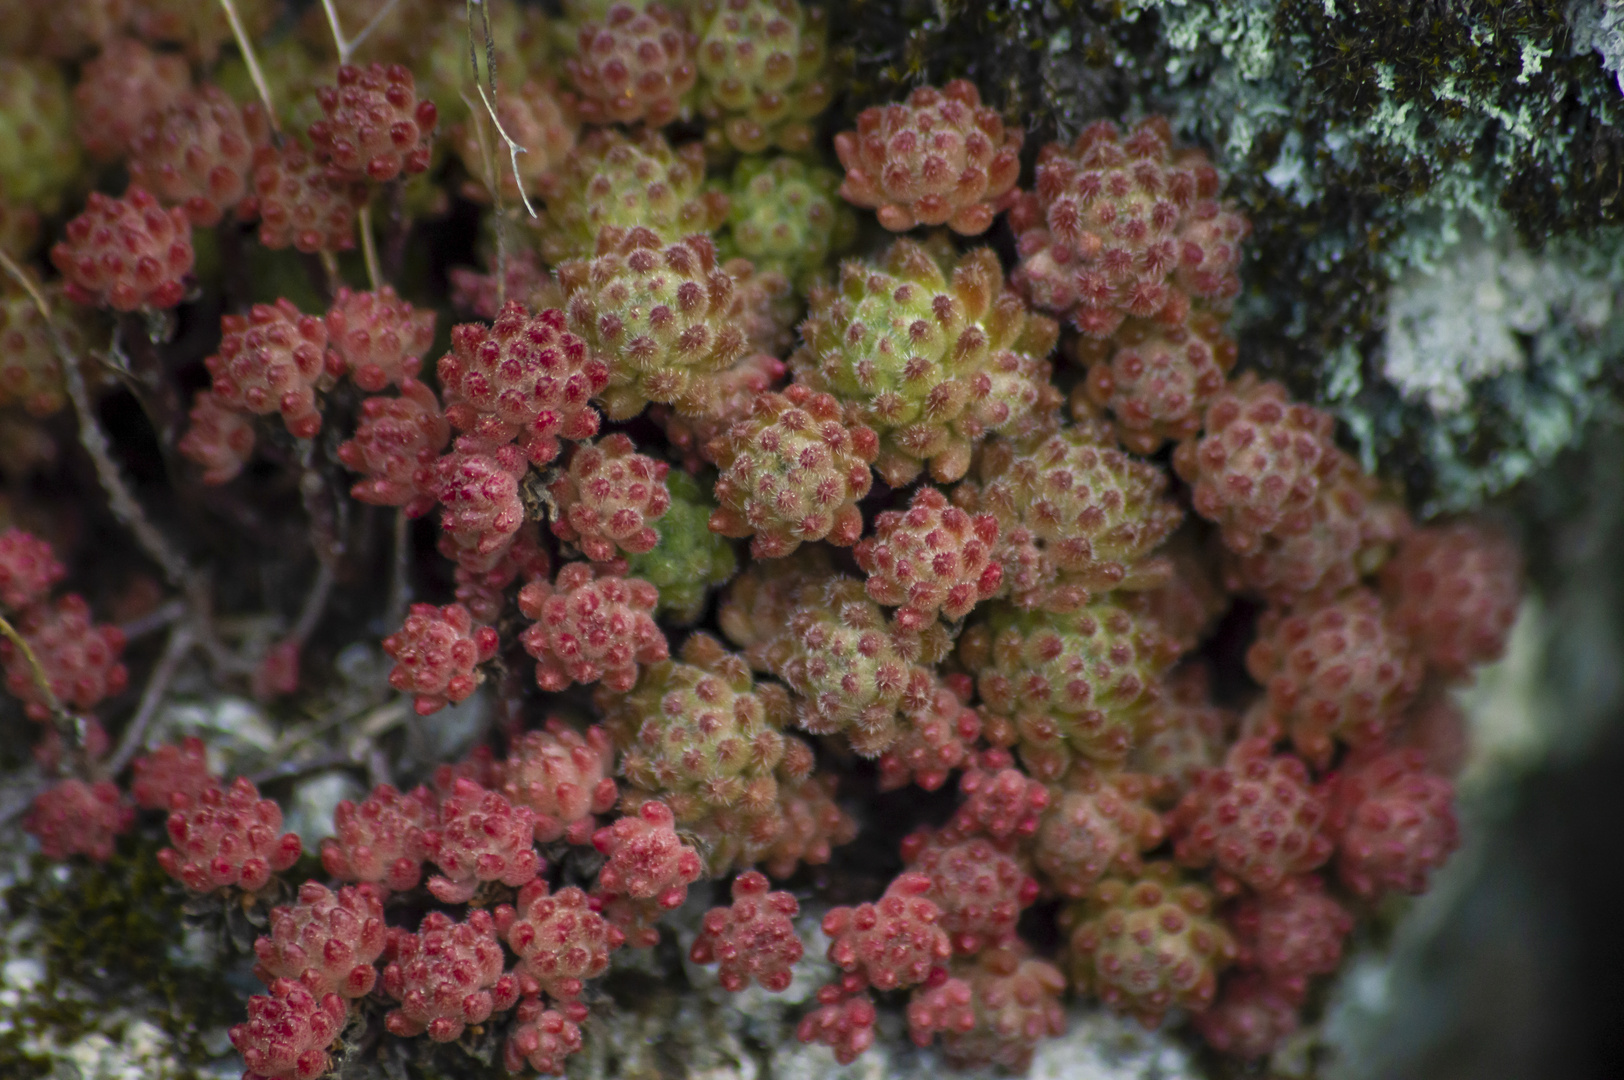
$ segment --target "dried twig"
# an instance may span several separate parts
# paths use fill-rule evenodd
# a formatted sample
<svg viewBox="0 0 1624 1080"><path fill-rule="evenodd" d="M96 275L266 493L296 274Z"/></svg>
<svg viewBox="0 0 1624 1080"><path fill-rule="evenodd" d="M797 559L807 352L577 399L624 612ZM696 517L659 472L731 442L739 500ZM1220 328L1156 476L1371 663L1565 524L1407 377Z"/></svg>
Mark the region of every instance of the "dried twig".
<svg viewBox="0 0 1624 1080"><path fill-rule="evenodd" d="M4 250L0 247L0 263L9 275L27 292L35 306L49 326L51 323L51 311L49 303L34 281Z"/></svg>
<svg viewBox="0 0 1624 1080"><path fill-rule="evenodd" d="M341 64L347 62L348 51L340 25L338 16L333 0L322 0L322 5L328 21L331 33L338 55Z"/></svg>
<svg viewBox="0 0 1624 1080"><path fill-rule="evenodd" d="M65 381L79 420L80 441L90 457L113 512L130 531L147 554L161 568L171 585L188 592L196 587L195 576L189 564L169 543L149 518L124 481L116 463L112 460L109 441L96 416L76 358L64 357L63 364Z"/></svg>
<svg viewBox="0 0 1624 1080"><path fill-rule="evenodd" d="M56 325L48 302L28 274L1 250L0 265L27 290L45 323L64 376L64 380L77 415L81 443L90 457L113 512L132 533L150 558L158 565L173 586L189 593L198 588L196 576L187 562L167 541L146 515L144 510L126 485L111 455L109 440L101 427L88 393L78 357L68 346Z"/></svg>
<svg viewBox="0 0 1624 1080"><path fill-rule="evenodd" d="M231 652L219 639L212 622L212 600L209 582L170 544L151 521L127 485L111 455L110 442L101 427L85 383L78 356L70 349L55 322L48 302L27 273L1 250L0 265L28 292L44 320L77 416L81 444L89 456L114 515L128 528L147 555L157 564L170 584L185 594L191 632L197 645L203 649L217 672L244 674L253 672L257 665Z"/></svg>
<svg viewBox="0 0 1624 1080"><path fill-rule="evenodd" d="M475 4L474 0L466 0L468 28L469 56L474 76L475 88L497 133L507 145L516 186L525 209L532 218L537 217L537 213L529 201L518 165L518 155L529 151L508 135L497 114L495 106L498 96L495 44L485 3ZM489 85L489 95L480 79L479 63L474 38L474 13L476 6L480 13L480 22L486 57L486 80Z"/></svg>
<svg viewBox="0 0 1624 1080"><path fill-rule="evenodd" d="M83 726L81 720L68 712L52 688L48 676L29 643L4 616L0 614L0 633L22 657L28 669L30 677L51 715L53 722L64 742L68 746L77 749L82 745Z"/></svg>
<svg viewBox="0 0 1624 1080"><path fill-rule="evenodd" d="M324 612L336 579L335 567L333 561L323 561L319 564L317 575L307 596L298 618L287 639L302 644L310 637Z"/></svg>
<svg viewBox="0 0 1624 1080"><path fill-rule="evenodd" d="M133 641L162 629L185 617L187 610L185 603L179 600L172 600L160 606L147 614L119 625L119 629L127 641Z"/></svg>
<svg viewBox="0 0 1624 1080"><path fill-rule="evenodd" d="M368 777L368 785L375 788L381 785L393 785L393 777L387 754L381 748L373 747L368 754L365 761Z"/></svg>
<svg viewBox="0 0 1624 1080"><path fill-rule="evenodd" d="M273 131L280 133L279 120L265 79L250 39L242 24L235 7L234 0L220 0L239 50L242 54L251 79L260 98Z"/></svg>
<svg viewBox="0 0 1624 1080"><path fill-rule="evenodd" d="M393 561L389 595L386 613L386 625L392 628L400 626L404 621L411 594L409 578L410 558L410 521L403 508L395 508L392 533Z"/></svg>
<svg viewBox="0 0 1624 1080"><path fill-rule="evenodd" d="M322 474L315 464L315 439L300 440L300 463L302 472L299 487L302 501L309 523L312 547L319 563L318 574L289 638L302 644L310 636L324 611L336 577L337 566L344 553L344 544L338 533L331 505L323 498L328 489Z"/></svg>
<svg viewBox="0 0 1624 1080"><path fill-rule="evenodd" d="M343 282L336 254L329 250L323 250L317 253L323 270L326 282L327 299L329 303L335 299Z"/></svg>
<svg viewBox="0 0 1624 1080"><path fill-rule="evenodd" d="M320 497L328 492L327 484L315 462L315 439L301 439L299 443L301 473L299 488L302 502L310 524L312 545L318 559L324 562L336 562L344 554L344 545L335 526L333 508Z"/></svg>
<svg viewBox="0 0 1624 1080"><path fill-rule="evenodd" d="M258 671L258 663L228 649L214 631L212 619L212 597L206 587L201 587L188 597L192 624L197 637L197 645L203 650L216 674L252 675Z"/></svg>
<svg viewBox="0 0 1624 1080"><path fill-rule="evenodd" d="M504 210L500 189L498 167L493 149L490 144L487 127L479 115L474 102L465 91L459 93L460 98L471 115L472 130L478 145L481 169L481 177L487 190L491 195L499 214Z"/></svg>
<svg viewBox="0 0 1624 1080"><path fill-rule="evenodd" d="M122 365L121 375L158 435L159 446L167 457L174 445L178 431L187 420L186 411L181 401L178 387L169 379L153 338L145 331L151 322L137 312L122 314L115 324L110 350L119 350L115 357Z"/></svg>
<svg viewBox="0 0 1624 1080"><path fill-rule="evenodd" d="M163 652L151 672L136 712L125 728L115 752L99 771L107 777L115 777L127 766L141 747L146 731L163 700L169 686L181 663L197 642L188 627L182 623L172 631Z"/></svg>
<svg viewBox="0 0 1624 1080"><path fill-rule="evenodd" d="M257 784L293 777L337 767L366 768L370 776L378 771L376 739L399 725L412 715L409 698L397 697L388 702L371 708L359 714L330 715L275 747L274 756L282 762L249 777ZM333 741L330 733L339 728L354 733L343 747L333 748L309 757L296 757L303 751ZM387 765L383 764L383 774L387 776Z"/></svg>
<svg viewBox="0 0 1624 1080"><path fill-rule="evenodd" d="M389 0L356 36L348 42L348 54L341 54L341 62L347 63L350 56L389 15L395 8L399 0Z"/></svg>
<svg viewBox="0 0 1624 1080"><path fill-rule="evenodd" d="M355 768L361 766L347 750L333 750L306 760L285 762L250 775L249 779L258 787L275 781L295 778L334 768Z"/></svg>
<svg viewBox="0 0 1624 1080"><path fill-rule="evenodd" d="M353 39L346 39L343 34L333 0L323 0L323 6L341 65L349 63L355 51L380 24L386 19L398 4L398 0L389 0L373 17Z"/></svg>
<svg viewBox="0 0 1624 1080"><path fill-rule="evenodd" d="M362 249L371 289L375 291L379 289L382 280L375 238L373 233L372 222L371 203L369 202L361 207L358 217L358 227L360 234Z"/></svg>

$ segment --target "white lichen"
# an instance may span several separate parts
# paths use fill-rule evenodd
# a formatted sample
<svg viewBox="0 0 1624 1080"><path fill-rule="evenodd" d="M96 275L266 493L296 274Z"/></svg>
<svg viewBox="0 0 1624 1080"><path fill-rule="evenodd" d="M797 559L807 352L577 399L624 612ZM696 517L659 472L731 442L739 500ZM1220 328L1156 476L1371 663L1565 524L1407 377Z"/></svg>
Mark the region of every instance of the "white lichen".
<svg viewBox="0 0 1624 1080"><path fill-rule="evenodd" d="M1472 237L1432 268L1417 268L1396 282L1390 291L1383 374L1409 400L1425 400L1436 414L1454 413L1469 405L1471 386L1501 373L1521 370L1529 363L1533 339L1559 321L1569 321L1580 333L1594 333L1607 321L1613 307L1610 283L1591 279L1557 258L1532 255L1507 238L1497 242Z"/></svg>
<svg viewBox="0 0 1624 1080"><path fill-rule="evenodd" d="M1572 45L1575 56L1592 51L1600 55L1604 69L1615 74L1621 93L1624 93L1624 3L1619 0L1575 0L1569 7L1568 16L1572 31Z"/></svg>
<svg viewBox="0 0 1624 1080"><path fill-rule="evenodd" d="M1163 1031L1146 1031L1137 1022L1096 1007L1068 1009L1066 1031L1060 1036L1039 1041L1026 1080L1193 1080L1202 1075L1185 1046ZM935 1048L916 1049L899 1032L896 1038L883 1038L850 1065L840 1066L827 1046L790 1044L777 1048L773 1055L773 1080L939 1080L946 1075L970 1080L986 1080L1009 1075L992 1068L952 1070Z"/></svg>

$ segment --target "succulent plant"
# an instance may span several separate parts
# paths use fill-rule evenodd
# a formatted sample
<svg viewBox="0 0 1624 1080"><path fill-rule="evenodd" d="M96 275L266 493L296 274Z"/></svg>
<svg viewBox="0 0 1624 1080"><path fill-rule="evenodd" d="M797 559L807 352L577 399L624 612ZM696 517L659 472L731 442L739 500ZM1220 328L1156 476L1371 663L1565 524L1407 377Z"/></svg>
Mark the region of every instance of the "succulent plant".
<svg viewBox="0 0 1624 1080"><path fill-rule="evenodd" d="M334 179L388 181L401 174L424 172L429 164L430 140L438 118L434 102L418 99L412 71L400 65L373 64L364 68L347 64L338 68L336 85L319 88L318 97L324 117L310 126L309 135L316 155L327 162Z"/></svg>
<svg viewBox="0 0 1624 1080"><path fill-rule="evenodd" d="M383 969L381 983L386 994L400 1004L385 1017L388 1030L401 1038L424 1033L434 1042L449 1042L459 1037L469 1025L482 1024L495 1012L505 1011L518 1002L519 982L515 976L503 973L504 958L491 913L475 909L464 922L456 922L441 911L427 913L415 935L397 930L391 943L392 961Z"/></svg>
<svg viewBox="0 0 1624 1080"><path fill-rule="evenodd" d="M1430 668L1451 679L1461 678L1475 666L1497 660L1505 649L1519 605L1522 570L1520 552L1507 536L1470 521L1417 529L1402 542L1381 571L1382 592L1396 627L1407 634Z"/></svg>
<svg viewBox="0 0 1624 1080"><path fill-rule="evenodd" d="M710 516L711 530L727 537L752 537L751 554L759 559L788 556L803 542L823 540L845 547L857 542L863 520L856 504L872 486L870 465L878 451L878 440L870 427L846 422L836 399L793 383L782 392L759 395L748 416L737 421L711 444L709 454L722 470L713 491L721 507Z"/></svg>
<svg viewBox="0 0 1624 1080"><path fill-rule="evenodd" d="M1299 752L1320 767L1330 759L1335 739L1354 746L1372 745L1381 741L1419 687L1422 665L1373 592L1357 587L1334 601L1310 605L1289 613L1275 611L1268 614L1247 654L1248 672L1268 690L1268 712L1288 732Z"/></svg>
<svg viewBox="0 0 1624 1080"><path fill-rule="evenodd" d="M124 799L117 785L105 779L91 784L74 777L47 787L35 797L22 821L23 829L38 840L41 851L47 858L62 861L74 855L84 855L97 862L105 862L112 857L116 836L128 831L134 821L134 809Z"/></svg>
<svg viewBox="0 0 1624 1080"><path fill-rule="evenodd" d="M64 238L51 249L51 262L65 278L67 296L78 303L110 307L118 311L177 306L185 295L185 280L194 263L190 220L182 210L163 210L153 196L140 187L131 187L123 198L115 199L92 192L85 210L68 224Z"/></svg>
<svg viewBox="0 0 1624 1080"><path fill-rule="evenodd" d="M714 246L705 236L691 235L667 244L653 229L643 227L601 232L597 256L562 263L557 270L570 326L609 367L609 382L601 394L611 418L626 419L639 414L648 402L699 401L699 380L723 370L744 354L748 344L742 325L743 297L730 270L717 263Z"/></svg>
<svg viewBox="0 0 1624 1080"><path fill-rule="evenodd" d="M839 969L857 976L861 984L883 991L914 986L926 981L953 954L950 938L941 925L942 910L928 897L934 886L929 875L907 871L891 882L881 900L852 907L834 907L824 916L822 927L830 940L829 959Z"/></svg>
<svg viewBox="0 0 1624 1080"><path fill-rule="evenodd" d="M1167 120L1151 116L1126 135L1112 121L1099 121L1082 132L1071 147L1051 143L1040 152L1034 192L1011 212L1022 259L1014 277L1036 306L1067 316L1085 334L1110 337L1129 316L1179 323L1195 298L1223 306L1239 291L1240 244L1250 231L1246 219L1215 201L1220 177L1201 150L1175 147Z"/></svg>
<svg viewBox="0 0 1624 1080"><path fill-rule="evenodd" d="M1036 777L1058 779L1076 756L1107 763L1122 762L1134 744L1140 724L1159 693L1159 681L1176 655L1174 644L1153 624L1108 599L1068 612L1026 611L1004 604L987 605L985 618L965 630L958 647L961 659L976 676L994 743L1020 746L1023 763Z"/></svg>
<svg viewBox="0 0 1624 1080"><path fill-rule="evenodd" d="M707 124L705 146L716 157L732 152L759 153L774 146L796 154L809 150L815 133L811 122L831 104L834 90L827 49L827 14L821 7L804 5L798 0L698 0L694 16L698 39L695 54L700 80L696 96L699 110Z"/></svg>
<svg viewBox="0 0 1624 1080"><path fill-rule="evenodd" d="M953 500L963 508L992 516L999 528L992 556L1002 572L999 591L1023 608L1072 609L1111 589L1141 588L1161 583L1166 567L1151 556L1182 520L1182 511L1167 494L1167 478L1161 470L1092 438L1089 432L1075 426L1063 428L1044 439L1021 444L1002 439L990 440L981 454L975 478L956 486Z"/></svg>
<svg viewBox="0 0 1624 1080"><path fill-rule="evenodd" d="M674 11L657 2L640 4L618 3L610 5L602 20L586 22L580 26L574 56L565 60L565 68L578 93L575 105L583 120L594 123L617 122L627 124L643 121L654 129L668 124L683 111L683 101L698 77L694 54L699 40L688 28L686 13L681 7Z"/></svg>
<svg viewBox="0 0 1624 1080"><path fill-rule="evenodd" d="M1109 1006L1153 1023L1178 1006L1199 1013L1214 1003L1218 974L1233 960L1236 950L1231 936L1213 916L1211 893L1201 885L1180 880L1167 864L1150 864L1132 881L1113 879L1103 882L1085 904L1070 910L1071 924L1069 944L1074 984L1100 996Z"/></svg>
<svg viewBox="0 0 1624 1080"><path fill-rule="evenodd" d="M609 230L650 229L662 244L671 244L691 234L710 232L727 217L726 195L704 189L703 149L697 144L687 144L675 150L656 130L646 128L633 139L610 129L596 129L585 135L540 185L549 210L542 224L541 249L545 260L555 265L571 259L588 259L598 251L600 237Z"/></svg>
<svg viewBox="0 0 1624 1080"><path fill-rule="evenodd" d="M37 206L50 213L60 206L64 196L77 185L82 167L80 145L74 129L73 101L60 68L44 59L9 56L0 57L0 190L5 190L6 198L24 206Z"/></svg>
<svg viewBox="0 0 1624 1080"><path fill-rule="evenodd" d="M756 685L745 661L708 634L695 633L684 643L678 660L649 665L634 688L605 687L599 698L607 728L623 755L622 769L633 785L654 795L684 823L701 818L709 809L738 807L745 813L761 814L773 807L778 795L775 771L784 754L784 738L780 730L790 714L787 695L775 684Z"/></svg>
<svg viewBox="0 0 1624 1080"><path fill-rule="evenodd" d="M996 110L983 106L976 85L960 78L939 89L919 86L904 102L871 108L857 116L857 131L837 134L834 147L847 176L840 194L856 205L877 210L881 225L897 233L919 225L947 225L956 232L971 236L986 231L1019 176L1022 131L1005 127Z"/></svg>
<svg viewBox="0 0 1624 1080"><path fill-rule="evenodd" d="M172 846L160 850L157 861L164 870L194 892L207 893L231 886L252 893L267 886L272 874L289 869L303 850L298 835L279 832L282 824L281 808L271 799L261 799L254 783L240 776L228 787L210 787L191 799L172 801L166 829Z"/></svg>
<svg viewBox="0 0 1624 1080"><path fill-rule="evenodd" d="M771 892L766 876L749 870L735 879L731 889L732 905L708 910L689 954L694 964L719 964L718 979L723 988L732 992L742 991L753 979L770 991L782 991L790 985L793 967L805 952L792 920L800 912L798 903L790 892Z"/></svg>
<svg viewBox="0 0 1624 1080"><path fill-rule="evenodd" d="M781 272L793 282L808 283L827 266L829 258L849 248L856 239L856 216L838 200L839 174L788 155L743 158L734 168L729 182L730 208L725 231L718 237L718 246L725 256L739 255L750 260L759 270Z"/></svg>
<svg viewBox="0 0 1624 1080"><path fill-rule="evenodd" d="M851 260L841 265L839 286L814 288L809 297L809 317L802 327L803 346L790 360L797 379L846 403L852 415L882 437L877 469L893 487L908 483L929 463L933 478L947 483L965 475L975 446L990 433L1029 431L1056 404L1048 387L1048 357L1057 329L1050 319L1029 314L1023 301L1005 286L997 258L986 248L972 250L952 265L944 265L928 249L910 240L898 240L876 261Z"/></svg>
<svg viewBox="0 0 1624 1080"><path fill-rule="evenodd" d="M132 182L152 192L159 201L183 208L194 227L215 226L247 196L256 155L269 141L269 128L262 109L256 104L240 106L216 86L204 85L191 91L161 111L150 113L131 143L129 167Z"/></svg>

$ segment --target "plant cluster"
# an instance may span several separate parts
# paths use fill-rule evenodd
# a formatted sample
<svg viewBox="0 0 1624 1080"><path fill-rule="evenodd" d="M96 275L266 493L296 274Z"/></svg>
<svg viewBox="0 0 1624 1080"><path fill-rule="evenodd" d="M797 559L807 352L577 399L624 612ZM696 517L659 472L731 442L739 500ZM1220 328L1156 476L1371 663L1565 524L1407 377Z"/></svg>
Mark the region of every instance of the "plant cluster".
<svg viewBox="0 0 1624 1080"><path fill-rule="evenodd" d="M79 95L109 114L84 154L131 161L125 195L90 194L50 251L63 301L32 246L6 263L45 323L82 444L115 517L165 582L170 639L130 714L123 637L75 593L50 600L76 553L17 528L0 535L6 686L36 723L45 785L24 822L48 857L107 860L116 835L166 818L159 865L205 907L261 913L257 995L231 1036L252 1080L311 1080L390 1041L496 1045L508 1070L555 1073L591 1039L592 992L621 949L654 948L673 908L731 878L731 904L711 909L688 955L730 991L786 988L804 949L794 921L819 890L800 867L829 865L881 790L956 791L952 816L893 838L903 869L874 897L821 911L835 973L795 1031L848 1062L872 1044L882 1009L957 1066L1024 1069L1039 1041L1062 1031L1068 992L1158 1025L1174 1009L1216 1050L1256 1059L1296 1029L1312 980L1336 971L1344 939L1386 893L1419 893L1457 844L1450 771L1427 725L1442 695L1504 649L1521 590L1516 546L1481 521L1418 524L1338 446L1330 417L1249 371L1224 327L1249 229L1202 150L1176 145L1166 120L1094 124L1072 143L1043 146L1022 187L1021 139L963 80L866 111L831 143L845 176L836 188L812 123L830 100L821 11L792 0L570 6L568 23L544 29L528 9L467 23L424 2L431 33L344 38L365 3L335 5L338 61L293 37L266 45L304 58L251 68L277 84L265 101L228 104L222 73L124 25L84 48ZM269 700L319 692L325 638L366 641L393 661L386 681L425 728L478 694L500 717L485 745L403 793L371 757L372 793L338 805L315 879L293 880L303 846L252 778L215 776L199 741L142 750L145 727L181 663ZM233 638L227 616L254 605L167 536L178 522L127 483L95 407L91 354L61 330L67 304L116 325L141 406L214 531L286 509L308 529L314 583L271 640ZM490 242L456 278L456 312L405 255L451 212L486 214ZM474 31L506 73L489 115L462 105L435 58ZM232 271L196 257L205 233L215 254L253 250L280 294L255 303ZM214 351L177 381L175 319L218 329ZM898 235L832 266L854 213ZM8 60L38 87L63 76L49 61ZM534 134L540 166L502 147ZM1008 228L1010 264L980 236Z"/></svg>

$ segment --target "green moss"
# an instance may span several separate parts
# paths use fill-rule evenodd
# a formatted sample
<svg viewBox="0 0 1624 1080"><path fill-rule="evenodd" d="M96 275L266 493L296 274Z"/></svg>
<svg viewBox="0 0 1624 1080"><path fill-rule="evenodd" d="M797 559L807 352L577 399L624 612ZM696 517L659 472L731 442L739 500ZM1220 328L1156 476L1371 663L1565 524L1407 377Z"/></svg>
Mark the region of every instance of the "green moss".
<svg viewBox="0 0 1624 1080"><path fill-rule="evenodd" d="M207 1045L208 1034L241 1020L244 997L228 982L226 970L216 966L193 966L188 961L182 891L159 867L154 854L161 845L155 836L122 837L114 857L102 866L80 860L56 865L37 857L27 880L5 891L4 908L8 925L38 927L26 950L43 964L43 977L34 991L7 1015L12 1025L0 1038L0 1075L20 1078L51 1074L53 1064L39 1052L42 1043L68 1048L96 1031L107 1034L107 1002L119 1002L132 1015L146 1019L171 1038L174 1054L189 1075L203 1076L221 1047Z"/></svg>
<svg viewBox="0 0 1624 1080"><path fill-rule="evenodd" d="M1101 11L1083 0L1009 0L991 5L980 0L846 0L830 4L836 55L851 73L845 111L849 117L862 107L901 97L916 85L970 78L988 101L1003 110L1007 120L1026 125L1030 136L1071 135L1109 106L1120 92L1114 62L1124 43L1107 30ZM1153 46L1155 37L1128 26L1126 36L1145 49Z"/></svg>

